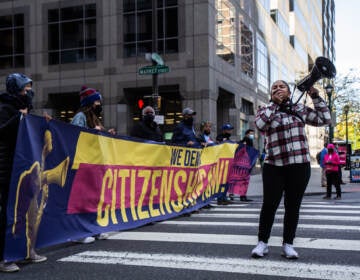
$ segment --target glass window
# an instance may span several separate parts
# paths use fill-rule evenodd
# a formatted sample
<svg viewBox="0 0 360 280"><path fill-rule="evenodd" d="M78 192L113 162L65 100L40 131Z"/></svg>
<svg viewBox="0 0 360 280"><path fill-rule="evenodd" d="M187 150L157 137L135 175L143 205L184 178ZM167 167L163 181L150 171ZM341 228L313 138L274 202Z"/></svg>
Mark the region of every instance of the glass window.
<svg viewBox="0 0 360 280"><path fill-rule="evenodd" d="M123 5L124 13L123 19L124 21L124 56L127 57L140 56L147 52L153 52L157 50L152 50L152 39L153 35L152 24L153 17L152 8L152 1L138 0L136 1L124 1ZM177 0L157 0L157 43L158 47L157 52L161 54L178 52L178 17Z"/></svg>
<svg viewBox="0 0 360 280"><path fill-rule="evenodd" d="M87 4L89 5L69 7L58 9L53 9L48 11L48 60L49 65L68 63L72 63L92 61L96 61L96 4Z"/></svg>
<svg viewBox="0 0 360 280"><path fill-rule="evenodd" d="M25 66L25 61L24 57L25 47L24 48L25 43L24 20L24 14L13 14L15 15L0 16L0 39L1 37L0 46L0 68L4 69L7 68L21 68Z"/></svg>
<svg viewBox="0 0 360 280"><path fill-rule="evenodd" d="M253 65L254 61L253 46L253 34L251 30L249 28L244 22L240 22L241 31L240 46L241 66L241 70L242 72L250 77L253 77Z"/></svg>
<svg viewBox="0 0 360 280"><path fill-rule="evenodd" d="M227 0L217 0L216 3L217 14L216 15L216 39L217 47L216 51L217 55L229 63L233 65L235 64L235 46L236 42L235 29L235 15L234 17L235 10L233 5Z"/></svg>
<svg viewBox="0 0 360 280"><path fill-rule="evenodd" d="M268 86L269 81L268 66L268 51L263 39L259 37L257 37L257 76L258 84L261 89L266 92L269 90L269 84Z"/></svg>

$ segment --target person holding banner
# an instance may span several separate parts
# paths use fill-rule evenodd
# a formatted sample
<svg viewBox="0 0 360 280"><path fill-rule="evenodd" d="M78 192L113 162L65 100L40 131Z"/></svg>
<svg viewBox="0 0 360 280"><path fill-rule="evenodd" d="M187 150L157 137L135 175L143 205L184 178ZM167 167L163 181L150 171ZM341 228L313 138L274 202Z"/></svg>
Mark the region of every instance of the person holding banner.
<svg viewBox="0 0 360 280"><path fill-rule="evenodd" d="M222 130L220 134L217 135L216 139L216 143L219 144L226 141L231 141L230 137L234 128L230 123L227 123L222 126ZM226 192L217 198L217 204L220 205L227 205L233 203L230 200L232 200L233 200L233 194L231 193L229 194L230 198L230 199L229 201L227 198L227 190Z"/></svg>
<svg viewBox="0 0 360 280"><path fill-rule="evenodd" d="M183 117L183 120L175 127L171 141L172 143L184 146L191 147L199 147L201 146L195 134L194 125L193 126L194 118L195 114L197 113L190 108L185 108L182 113Z"/></svg>
<svg viewBox="0 0 360 280"><path fill-rule="evenodd" d="M19 271L19 267L14 263L6 263L3 258L5 243L5 238L7 223L7 204L10 185L11 171L13 163L16 145L18 130L21 118L25 117L32 108L32 100L34 93L32 90L32 80L24 74L18 73L13 73L8 76L6 80L6 92L0 94L0 272L14 272ZM46 261L47 258L36 253L34 248L31 248L30 257L26 260L29 262L41 262Z"/></svg>
<svg viewBox="0 0 360 280"><path fill-rule="evenodd" d="M284 80L278 80L273 83L271 87L271 99L269 104L263 107L258 110L255 119L255 124L259 131L264 133L266 144L265 148L267 154L262 172L263 180L263 201L260 214L258 234L258 243L251 253L252 258L261 258L269 252L268 243L276 212L284 193L284 209L285 207L283 234L282 255L289 259L298 259L298 254L293 247L293 240L294 240L299 218L299 211L304 193L308 183L311 173L309 148L305 131L305 125L320 126L324 126L331 123L331 117L328 106L320 96L318 90L312 87L306 92L312 100L314 108L308 107L301 103L293 104L290 98L291 93L289 85Z"/></svg>
<svg viewBox="0 0 360 280"><path fill-rule="evenodd" d="M81 127L90 128L98 130L104 131L105 129L101 122L99 118L102 111L102 103L101 105L102 98L100 93L95 89L82 86L80 92L80 107L78 111L70 123ZM100 240L109 238L107 233L102 233L93 237L91 236L83 238L84 239L75 240L75 242L86 244L94 242L95 238ZM112 135L116 134L114 128L107 131Z"/></svg>
<svg viewBox="0 0 360 280"><path fill-rule="evenodd" d="M100 93L96 89L86 87L82 85L80 93L80 107L78 111L75 115L70 124L76 125L82 127L91 128L103 131L105 131L105 129L101 122L99 118L101 114L102 110L102 103L101 105L102 98ZM109 129L108 132L113 135L117 134L114 129Z"/></svg>
<svg viewBox="0 0 360 280"><path fill-rule="evenodd" d="M163 136L158 124L154 121L155 116L155 112L153 108L150 106L146 106L142 111L142 120L132 128L132 130L130 134L130 136L158 142L163 142Z"/></svg>
<svg viewBox="0 0 360 280"><path fill-rule="evenodd" d="M200 134L198 135L198 139L201 144L202 147L204 147L215 144L214 140L211 137L211 133L212 123L209 121L202 121L200 125Z"/></svg>

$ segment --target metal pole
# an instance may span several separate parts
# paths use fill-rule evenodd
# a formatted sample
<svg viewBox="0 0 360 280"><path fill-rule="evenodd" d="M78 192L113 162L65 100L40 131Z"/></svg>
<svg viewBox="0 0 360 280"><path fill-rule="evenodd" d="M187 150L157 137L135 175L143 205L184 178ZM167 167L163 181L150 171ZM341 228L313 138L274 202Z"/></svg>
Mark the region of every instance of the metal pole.
<svg viewBox="0 0 360 280"><path fill-rule="evenodd" d="M152 51L153 53L157 53L158 49L157 35L158 31L157 16L157 2L156 0L152 0ZM157 73L152 75L152 91L153 107L156 115L160 114L159 113L158 102L159 91L158 93L158 75ZM158 64L154 61L152 61L152 64L154 65Z"/></svg>
<svg viewBox="0 0 360 280"><path fill-rule="evenodd" d="M328 94L328 105L330 113L331 119L331 123L329 125L329 143L332 143L333 141L333 134L332 117L332 100L331 98L332 92L326 94Z"/></svg>
<svg viewBox="0 0 360 280"><path fill-rule="evenodd" d="M345 113L345 118L346 124L345 122L346 128L346 169L349 170L349 165L350 149L348 147L348 110L346 110Z"/></svg>

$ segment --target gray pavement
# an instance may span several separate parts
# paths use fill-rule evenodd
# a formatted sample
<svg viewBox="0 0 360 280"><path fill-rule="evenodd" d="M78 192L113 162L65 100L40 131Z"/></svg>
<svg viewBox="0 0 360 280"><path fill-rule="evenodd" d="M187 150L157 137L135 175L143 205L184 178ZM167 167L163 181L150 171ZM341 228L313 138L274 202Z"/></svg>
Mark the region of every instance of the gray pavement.
<svg viewBox="0 0 360 280"><path fill-rule="evenodd" d="M305 195L320 195L325 194L326 190L325 188L322 188L320 182L321 170L318 164L313 164L311 170L311 177L309 183L305 192ZM262 196L263 193L262 188L262 180L260 167L256 166L253 171L250 180L250 182L247 194L248 197L253 197ZM342 174L343 180L346 184L341 185L342 193L360 192L360 183L350 183L349 172L350 171L342 169ZM333 193L335 190L333 186Z"/></svg>

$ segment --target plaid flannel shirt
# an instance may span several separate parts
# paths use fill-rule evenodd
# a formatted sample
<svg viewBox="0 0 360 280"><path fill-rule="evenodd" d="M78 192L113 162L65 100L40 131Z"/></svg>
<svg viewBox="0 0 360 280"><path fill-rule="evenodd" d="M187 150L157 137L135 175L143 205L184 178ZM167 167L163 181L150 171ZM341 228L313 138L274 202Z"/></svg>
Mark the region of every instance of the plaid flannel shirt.
<svg viewBox="0 0 360 280"><path fill-rule="evenodd" d="M310 162L309 148L305 131L305 124L316 126L324 126L331 123L331 117L330 112L324 100L320 97L313 97L314 109L301 104L293 105L287 110L281 109L280 106L272 102L268 105L259 109L255 118L255 124L259 131L264 132L266 144L265 143L266 157L264 162L272 165L281 166L292 164ZM286 105L290 106L290 101Z"/></svg>

